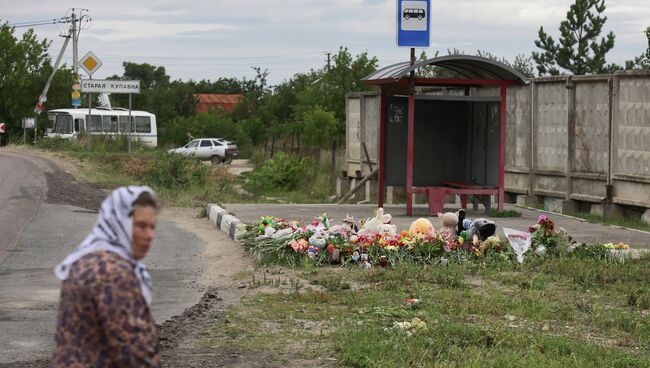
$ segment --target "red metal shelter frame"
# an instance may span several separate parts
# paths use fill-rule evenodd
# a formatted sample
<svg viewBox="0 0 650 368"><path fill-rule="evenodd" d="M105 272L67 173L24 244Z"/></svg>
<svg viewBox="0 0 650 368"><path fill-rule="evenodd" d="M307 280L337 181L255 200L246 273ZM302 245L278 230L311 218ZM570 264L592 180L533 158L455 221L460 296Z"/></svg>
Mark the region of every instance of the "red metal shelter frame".
<svg viewBox="0 0 650 368"><path fill-rule="evenodd" d="M500 123L498 187L484 187L454 183L446 183L451 185L445 185L429 187L413 187L413 181L415 98L414 92L410 91L408 101L408 127L407 150L406 205L407 215L411 216L413 205L412 201L414 193L426 194L428 198L430 215L442 211L444 206L444 195L449 194L460 194L462 198L462 207L466 208L466 195L498 195L498 209L503 211L504 203L504 184L506 117L507 87L522 84L516 80L488 79L461 79L415 78L415 86L465 86L465 95L469 95L469 87L492 86L500 86ZM363 83L381 86L381 111L379 173L378 206L383 208L385 191L385 141L386 113L385 109L386 95L408 89L408 79L396 80L392 78L367 80Z"/></svg>

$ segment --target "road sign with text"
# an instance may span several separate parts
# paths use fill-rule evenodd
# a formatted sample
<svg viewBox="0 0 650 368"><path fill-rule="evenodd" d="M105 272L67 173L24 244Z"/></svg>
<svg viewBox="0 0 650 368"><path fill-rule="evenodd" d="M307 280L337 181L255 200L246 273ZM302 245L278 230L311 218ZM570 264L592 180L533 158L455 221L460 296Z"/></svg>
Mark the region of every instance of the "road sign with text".
<svg viewBox="0 0 650 368"><path fill-rule="evenodd" d="M81 79L81 92L88 93L103 93L126 94L140 94L140 81L136 80L103 80Z"/></svg>

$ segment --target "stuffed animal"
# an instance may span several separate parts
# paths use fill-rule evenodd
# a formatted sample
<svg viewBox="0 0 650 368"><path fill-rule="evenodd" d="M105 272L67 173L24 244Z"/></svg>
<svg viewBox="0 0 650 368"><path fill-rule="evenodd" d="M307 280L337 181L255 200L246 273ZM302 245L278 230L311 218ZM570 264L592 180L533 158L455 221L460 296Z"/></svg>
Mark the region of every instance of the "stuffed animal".
<svg viewBox="0 0 650 368"><path fill-rule="evenodd" d="M369 262L368 255L368 254L363 253L365 254L361 254L360 261L360 267L364 269L368 269L372 268L372 264Z"/></svg>
<svg viewBox="0 0 650 368"><path fill-rule="evenodd" d="M381 207L376 210L376 216L368 220L363 226L363 230L375 233L379 233L380 227L381 225L389 223L393 217L389 214L384 214L384 210Z"/></svg>
<svg viewBox="0 0 650 368"><path fill-rule="evenodd" d="M397 239L397 229L396 225L386 224L382 224L379 228L379 233L382 239L383 240L387 242L393 241Z"/></svg>
<svg viewBox="0 0 650 368"><path fill-rule="evenodd" d="M354 222L354 218L348 215L347 215L341 224L334 225L329 228L330 235L334 235L338 236L343 239L351 239L351 236L355 235L358 229Z"/></svg>
<svg viewBox="0 0 650 368"><path fill-rule="evenodd" d="M316 228L312 236L310 236L309 240L309 244L316 247L320 249L324 249L326 247L329 236L328 231L323 228Z"/></svg>
<svg viewBox="0 0 650 368"><path fill-rule="evenodd" d="M456 226L458 225L459 220L458 213L450 212L444 213L438 213L438 216L441 220L442 226L446 233L450 236L456 236L457 234Z"/></svg>
<svg viewBox="0 0 650 368"><path fill-rule="evenodd" d="M413 236L418 235L431 235L436 231L430 221L424 218L419 218L412 223L409 229L409 233Z"/></svg>
<svg viewBox="0 0 650 368"><path fill-rule="evenodd" d="M356 264L357 263L359 263L360 259L360 255L358 251L355 250L352 254L351 259L352 262Z"/></svg>
<svg viewBox="0 0 650 368"><path fill-rule="evenodd" d="M496 222L483 218L479 218L474 220L464 219L462 224L463 228L467 231L469 237L474 238L476 235L480 241L483 241L490 237L494 235L496 231Z"/></svg>

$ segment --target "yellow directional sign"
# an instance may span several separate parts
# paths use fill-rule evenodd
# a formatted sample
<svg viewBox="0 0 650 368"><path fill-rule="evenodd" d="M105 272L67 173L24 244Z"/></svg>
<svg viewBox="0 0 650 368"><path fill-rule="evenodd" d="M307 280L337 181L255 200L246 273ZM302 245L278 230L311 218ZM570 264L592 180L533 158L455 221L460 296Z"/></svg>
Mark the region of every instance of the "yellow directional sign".
<svg viewBox="0 0 650 368"><path fill-rule="evenodd" d="M78 91L73 91L71 94L71 98L74 99L80 99L80 97L81 93Z"/></svg>
<svg viewBox="0 0 650 368"><path fill-rule="evenodd" d="M80 60L79 65L82 69L86 71L90 77L96 71L103 65L102 61L98 58L89 50L84 57Z"/></svg>

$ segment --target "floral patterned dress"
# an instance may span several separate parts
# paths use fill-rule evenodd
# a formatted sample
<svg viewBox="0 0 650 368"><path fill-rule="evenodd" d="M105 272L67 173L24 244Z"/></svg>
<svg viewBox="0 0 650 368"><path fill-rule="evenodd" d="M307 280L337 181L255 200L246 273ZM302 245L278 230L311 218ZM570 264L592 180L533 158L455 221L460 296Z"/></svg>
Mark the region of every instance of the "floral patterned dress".
<svg viewBox="0 0 650 368"><path fill-rule="evenodd" d="M156 328L148 307L141 293L140 283L135 274L133 264L116 254L108 251L97 251L84 256L72 265L68 278L63 282L55 338L55 346L52 362L52 367L160 367L159 349Z"/></svg>

